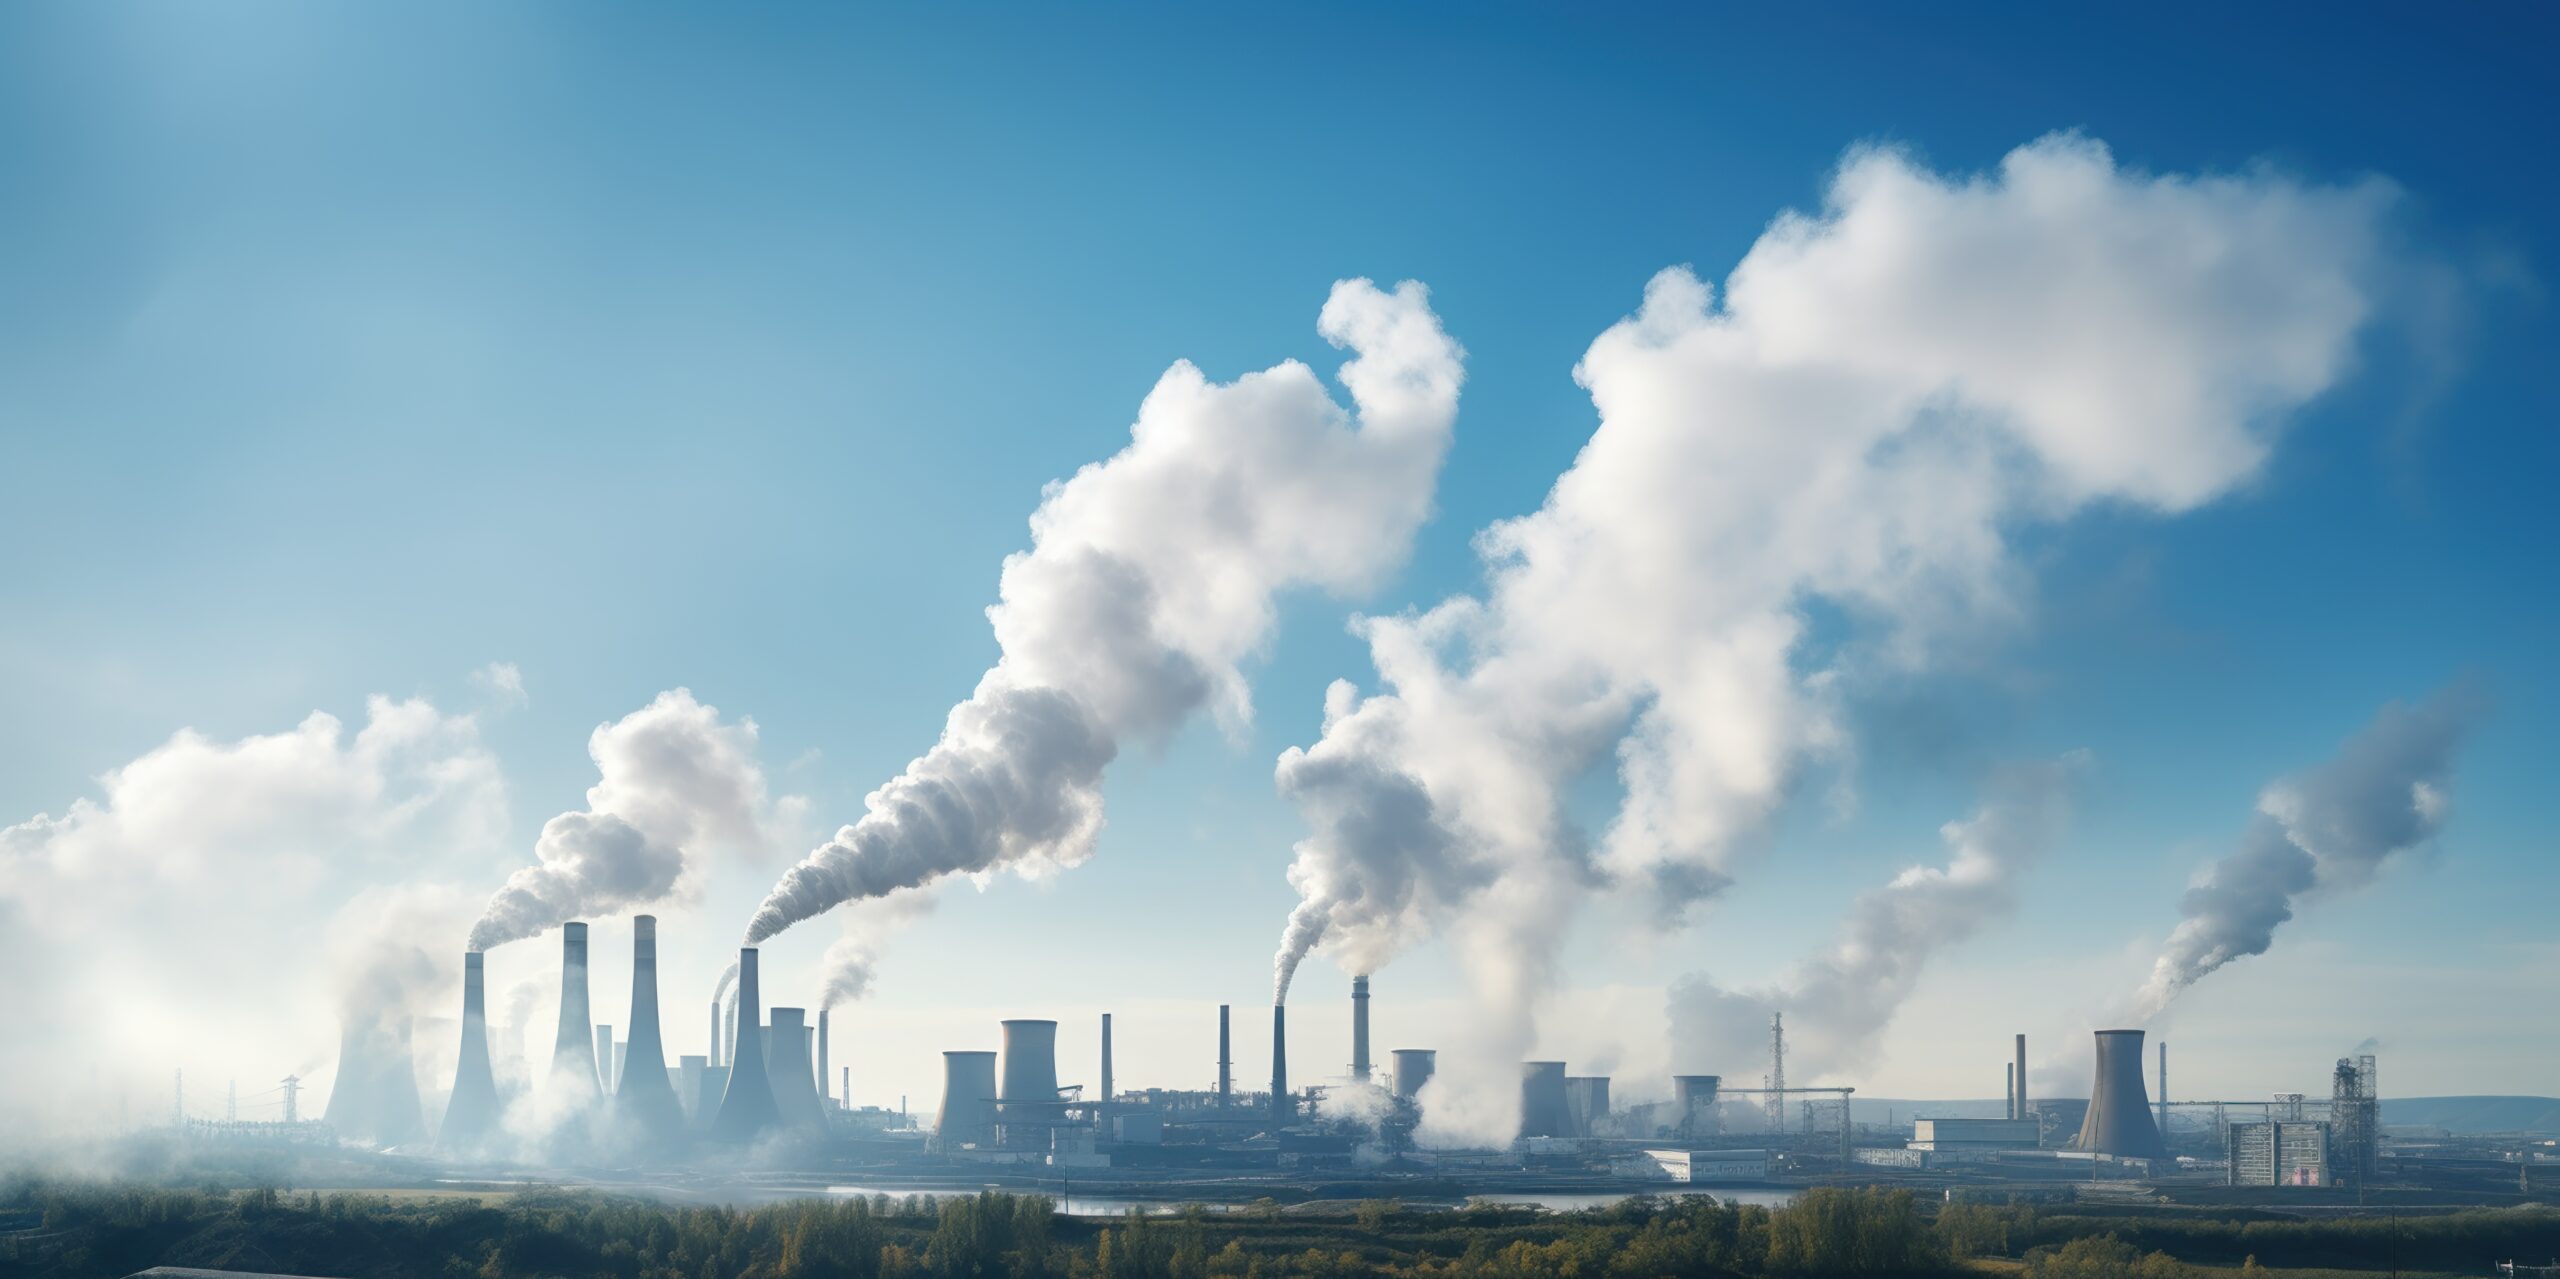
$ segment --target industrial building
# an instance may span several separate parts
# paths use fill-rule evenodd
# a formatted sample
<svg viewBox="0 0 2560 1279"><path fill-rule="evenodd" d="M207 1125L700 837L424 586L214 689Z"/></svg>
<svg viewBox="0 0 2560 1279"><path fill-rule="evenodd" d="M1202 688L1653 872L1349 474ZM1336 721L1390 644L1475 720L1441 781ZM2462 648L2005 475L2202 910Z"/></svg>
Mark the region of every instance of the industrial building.
<svg viewBox="0 0 2560 1279"><path fill-rule="evenodd" d="M2327 1122L2309 1121L2264 1120L2231 1124L2227 1129L2227 1184L2235 1185L2311 1187L2330 1184L2331 1127Z"/></svg>
<svg viewBox="0 0 2560 1279"><path fill-rule="evenodd" d="M2041 1145L2037 1122L2029 1119L1923 1118L1914 1121L1914 1130L1908 1148L1953 1159L2013 1151L2033 1151Z"/></svg>

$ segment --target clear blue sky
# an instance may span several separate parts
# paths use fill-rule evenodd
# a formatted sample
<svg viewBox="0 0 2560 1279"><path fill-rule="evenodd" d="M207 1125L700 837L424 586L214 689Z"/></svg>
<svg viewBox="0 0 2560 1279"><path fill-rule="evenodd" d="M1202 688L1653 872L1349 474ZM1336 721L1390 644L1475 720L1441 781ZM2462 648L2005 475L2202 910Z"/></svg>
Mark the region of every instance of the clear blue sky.
<svg viewBox="0 0 2560 1279"><path fill-rule="evenodd" d="M2194 1017L2189 1070L2234 1093L2316 1083L2319 1058L2379 1033L2408 1090L2560 1092L2548 966L2530 1010L2463 985L2550 961L2556 622L2554 242L2550 7L2160 6L1857 6L1801 11L1587 6L210 6L58 4L0 10L0 724L0 817L55 811L184 725L221 739L282 730L316 707L355 722L375 691L470 705L465 673L494 660L522 669L529 701L484 723L514 793L506 863L593 781L585 734L675 685L762 725L766 764L830 828L925 745L995 652L981 612L1044 484L1120 447L1140 396L1176 357L1225 379L1291 355L1333 369L1312 319L1335 278L1421 279L1470 357L1456 444L1412 562L1368 608L1426 604L1474 582L1473 531L1534 507L1596 420L1571 367L1665 265L1719 279L1780 209L1811 204L1845 147L1889 140L1945 170L1974 171L2047 131L2081 129L2146 170L2231 170L2263 161L2323 182L2381 173L2407 189L2409 235L2473 273L2430 350L2379 337L2357 376L2305 414L2251 489L2177 521L2094 518L2033 542L2034 614L1982 668L1862 709L1861 808L1845 823L1802 796L1735 897L1690 935L1639 956L1581 938L1575 981L1641 987L1692 967L1764 976L1826 934L1849 893L1934 848L1986 763L2086 746L2099 760L2071 847L2030 881L2022 912L1930 979L1930 1017L2024 996L2060 1031L2072 981L2129 987L2192 868L2236 838L2261 783L2323 757L2383 702L2476 676L2498 708L2465 753L2440 855L2299 923L2300 954L2232 969ZM1300 823L1271 792L1272 758L1314 738L1325 682L1372 677L1339 602L1295 598L1257 678L1255 730L1238 745L1205 728L1113 775L1102 855L1054 884L964 893L897 942L876 1004L883 1027L933 1004L1029 1013L1148 998L1257 1005ZM1959 1092L2002 1050L1905 1027L1873 1092ZM939 1042L857 1066L922 1093ZM1419 957L1380 996L1451 996L1445 961ZM2383 979L2382 1008L2305 987L2329 972ZM2339 1012L2266 1048L2266 1020L2306 1004ZM707 918L744 917L769 876L742 873ZM1123 1076L1203 1072L1180 1055Z"/></svg>

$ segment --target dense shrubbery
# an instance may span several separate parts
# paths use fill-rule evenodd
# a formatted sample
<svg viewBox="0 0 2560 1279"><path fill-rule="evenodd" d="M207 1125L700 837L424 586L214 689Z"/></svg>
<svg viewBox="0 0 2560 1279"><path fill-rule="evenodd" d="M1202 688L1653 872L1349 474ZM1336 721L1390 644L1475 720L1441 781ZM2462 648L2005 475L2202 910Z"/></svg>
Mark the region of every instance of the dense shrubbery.
<svg viewBox="0 0 2560 1279"><path fill-rule="evenodd" d="M1389 1200L1361 1205L1351 1216L1307 1217L1267 1210L1091 1222L1056 1216L1048 1198L991 1193L936 1201L886 1198L794 1202L754 1209L680 1207L601 1194L536 1191L497 1201L171 1189L23 1180L0 1186L0 1212L38 1213L64 1246L42 1262L0 1263L0 1275L116 1276L157 1264L423 1279L514 1276L634 1279L830 1276L969 1279L1264 1279L1364 1275L1626 1279L1670 1275L1788 1278L1833 1275L1921 1275L1950 1272L1969 1257L2021 1257L2029 1279L2187 1279L2196 1263L2372 1267L2384 1261L2475 1271L2492 1259L2560 1252L2560 1214L2538 1209L2388 1220L2274 1221L2159 1215L2092 1216L1973 1205L1926 1206L1904 1191L1815 1189L1786 1209L1722 1205L1703 1198L1640 1200L1566 1216L1512 1208L1415 1212Z"/></svg>

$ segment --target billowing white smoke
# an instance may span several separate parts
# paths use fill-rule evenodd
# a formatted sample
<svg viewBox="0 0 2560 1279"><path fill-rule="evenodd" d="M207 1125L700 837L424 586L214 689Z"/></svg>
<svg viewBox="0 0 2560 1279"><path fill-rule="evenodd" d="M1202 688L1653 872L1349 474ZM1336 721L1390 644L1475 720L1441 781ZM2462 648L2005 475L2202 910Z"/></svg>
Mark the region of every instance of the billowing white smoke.
<svg viewBox="0 0 2560 1279"><path fill-rule="evenodd" d="M2288 413L2338 381L2376 304L2381 224L2395 197L2387 183L2320 187L2261 169L2224 177L2153 176L2119 169L2098 142L2057 135L2016 150L1990 176L1941 177L1894 150L1853 151L1834 178L1822 213L1779 217L1729 277L1723 304L1685 267L1655 276L1637 313L1600 335L1576 371L1600 412L1600 427L1537 512L1484 530L1487 588L1416 615L1358 621L1385 690L1364 698L1345 684L1330 690L1322 740L1280 758L1277 782L1311 823L1289 875L1302 896L1277 963L1279 982L1319 942L1365 972L1438 926L1455 926L1493 1052L1487 1110L1504 1111L1534 1002L1582 883L1610 881L1661 905L1667 918L1717 890L1807 760L1847 748L1834 705L1859 675L1919 668L1953 641L2020 612L2023 574L2009 550L2012 533L2102 504L2170 515L2211 500L2254 476ZM1561 796L1614 745L1624 798L1596 845L1567 822ZM1817 660L1803 644L1815 604L1843 619L1846 640Z"/></svg>
<svg viewBox="0 0 2560 1279"><path fill-rule="evenodd" d="M831 1008L863 998L870 991L886 941L900 926L932 910L935 899L929 889L910 889L846 904L838 913L842 918L844 934L829 946L821 960L822 994L820 1008Z"/></svg>
<svg viewBox="0 0 2560 1279"><path fill-rule="evenodd" d="M1162 740L1207 703L1232 727L1251 711L1240 665L1266 642L1277 592L1300 585L1356 592L1399 562L1424 515L1454 421L1463 355L1428 307L1424 288L1408 281L1389 293L1357 279L1336 284L1318 320L1322 336L1357 353L1340 371L1355 411L1338 407L1313 371L1294 361L1217 386L1187 362L1174 364L1145 399L1127 449L1049 488L1031 520L1033 549L1008 557L991 619L1003 656L950 716L935 747L866 799L867 813L789 871L751 920L749 945L842 903L1007 867L1034 875L1087 858L1102 824L1101 774L1125 740Z"/></svg>
<svg viewBox="0 0 2560 1279"><path fill-rule="evenodd" d="M2148 1021L2199 979L2239 958L2262 954L2301 901L2360 888L2371 881L2387 861L2431 841L2449 816L2453 759L2481 707L2474 693L2451 688L2417 704L2390 703L2330 760L2306 772L2273 782L2260 794L2259 809L2237 849L2203 871L2181 901L2182 921L2172 932L2136 1000L2137 1017Z"/></svg>
<svg viewBox="0 0 2560 1279"><path fill-rule="evenodd" d="M560 814L546 823L535 845L537 864L517 870L494 896L468 938L467 949L485 950L581 917L619 912L674 895L697 850L720 848L747 850L766 844L804 805L796 796L771 804L756 753L757 727L751 719L723 725L718 712L681 688L661 693L652 703L594 731L589 746L601 780L587 792L588 809Z"/></svg>
<svg viewBox="0 0 2560 1279"><path fill-rule="evenodd" d="M1940 828L1951 855L1943 865L1913 865L1851 905L1833 945L1804 961L1774 988L1754 991L1725 990L1700 973L1674 984L1668 1009L1675 1072L1744 1074L1741 1065L1764 1058L1772 1012L1786 1013L1792 1058L1805 1081L1875 1063L1884 1032L1935 956L1962 944L2015 909L2017 879L2061 839L2076 778L2086 764L2078 752L2056 760L2011 770L1994 782L1991 795L1971 817Z"/></svg>

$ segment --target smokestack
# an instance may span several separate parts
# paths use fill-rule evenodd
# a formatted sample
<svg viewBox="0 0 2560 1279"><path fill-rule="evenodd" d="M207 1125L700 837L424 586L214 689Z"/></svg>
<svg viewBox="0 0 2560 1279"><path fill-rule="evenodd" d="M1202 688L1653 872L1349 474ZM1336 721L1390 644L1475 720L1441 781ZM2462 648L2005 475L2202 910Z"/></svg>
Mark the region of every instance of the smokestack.
<svg viewBox="0 0 2560 1279"><path fill-rule="evenodd" d="M1522 1106L1520 1137L1554 1137L1567 1135L1570 1123L1565 1082L1566 1063L1559 1061L1522 1062L1521 1102Z"/></svg>
<svg viewBox="0 0 2560 1279"><path fill-rule="evenodd" d="M1230 1023L1230 1006L1222 1003L1219 1007L1218 1061L1218 1075L1216 1089L1219 1108L1224 1110L1230 1107L1232 1102L1232 1069Z"/></svg>
<svg viewBox="0 0 2560 1279"><path fill-rule="evenodd" d="M2168 1086L2167 1046L2165 1040L2158 1043L2156 1049L2158 1065L2157 1070L2158 1107L2157 1123L2165 1141L2165 1134L2168 1124L2169 1091Z"/></svg>
<svg viewBox="0 0 2560 1279"><path fill-rule="evenodd" d="M1436 1055L1434 1050L1422 1049L1400 1049L1392 1051L1392 1090L1395 1096L1410 1099L1415 1098L1436 1071Z"/></svg>
<svg viewBox="0 0 2560 1279"><path fill-rule="evenodd" d="M2014 1119L2019 1118L2016 1091L2016 1069L2014 1063L2004 1062L2004 1105L2007 1118Z"/></svg>
<svg viewBox="0 0 2560 1279"><path fill-rule="evenodd" d="M984 1149L994 1144L997 1053L985 1051L946 1051L943 1099L936 1123L936 1143L946 1154L972 1144Z"/></svg>
<svg viewBox="0 0 2560 1279"><path fill-rule="evenodd" d="M2029 1117L2028 1102L2028 1081L2026 1036L2022 1033L2016 1035L2013 1067L2014 1081L2014 1110L2010 1118L2021 1119Z"/></svg>
<svg viewBox="0 0 2560 1279"><path fill-rule="evenodd" d="M811 1067L811 1031L802 1008L774 1007L770 1015L771 1043L767 1065L777 1110L783 1126L804 1132L823 1133L826 1123Z"/></svg>
<svg viewBox="0 0 2560 1279"><path fill-rule="evenodd" d="M1372 1081L1369 1026L1370 977L1364 975L1353 977L1352 994L1352 1057L1351 1074L1354 1082L1366 1084Z"/></svg>
<svg viewBox="0 0 2560 1279"><path fill-rule="evenodd" d="M745 947L740 954L736 1002L748 1031L738 1036L713 1132L724 1141L749 1141L777 1125L779 1114L762 1050L761 1035L753 1031L762 1021L756 947Z"/></svg>
<svg viewBox="0 0 2560 1279"><path fill-rule="evenodd" d="M1294 1116L1293 1102L1288 1093L1286 1058L1285 1004L1275 1003L1273 1011L1271 1098L1272 1121L1276 1124L1289 1122Z"/></svg>
<svg viewBox="0 0 2560 1279"><path fill-rule="evenodd" d="M1056 1105L1059 1091L1055 1061L1055 1020L1011 1019L1001 1022L1003 1051L1001 1089L996 1093L1004 1146L1029 1147L1045 1144L1048 1130L1059 1115Z"/></svg>
<svg viewBox="0 0 2560 1279"><path fill-rule="evenodd" d="M1606 1076L1568 1077L1564 1081L1566 1110L1569 1123L1567 1135L1585 1138L1597 1136L1611 1112L1610 1092L1610 1078Z"/></svg>
<svg viewBox="0 0 2560 1279"><path fill-rule="evenodd" d="M1108 1104L1114 1096L1112 1035L1112 1015L1108 1012L1101 1014L1100 1102Z"/></svg>
<svg viewBox="0 0 2560 1279"><path fill-rule="evenodd" d="M818 1096L823 1104L832 1099L830 1089L831 1076L829 1064L830 1044L830 1010L822 1008L818 1019L817 1040L817 1065L816 1072Z"/></svg>
<svg viewBox="0 0 2560 1279"><path fill-rule="evenodd" d="M1687 1138L1710 1135L1717 1129L1714 1112L1722 1077L1715 1075L1680 1075L1673 1077L1674 1091L1674 1136Z"/></svg>
<svg viewBox="0 0 2560 1279"><path fill-rule="evenodd" d="M622 1120L661 1142L675 1139L683 1131L684 1111L669 1077L659 1020L656 921L652 915L634 917L634 949L629 1038L622 1047L615 1097L616 1111Z"/></svg>
<svg viewBox="0 0 2560 1279"><path fill-rule="evenodd" d="M592 1100L602 1094L588 999L587 925L580 921L563 924L563 965L558 1030L548 1086L571 1100Z"/></svg>
<svg viewBox="0 0 2560 1279"><path fill-rule="evenodd" d="M448 1151L460 1151L477 1145L497 1127L499 1111L486 1029L484 959L482 952L467 952L464 959L464 999L460 1045L456 1073L438 1141Z"/></svg>
<svg viewBox="0 0 2560 1279"><path fill-rule="evenodd" d="M2136 1029L2096 1030L2096 1067L2089 1110L2075 1146L2080 1150L2131 1158L2160 1159L2167 1155L2148 1104L2141 1072L2144 1031Z"/></svg>

